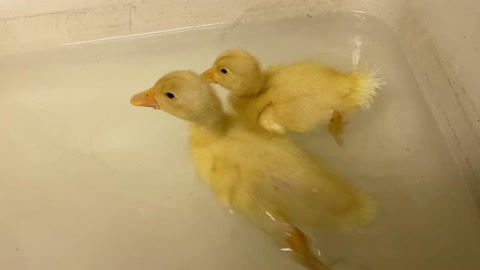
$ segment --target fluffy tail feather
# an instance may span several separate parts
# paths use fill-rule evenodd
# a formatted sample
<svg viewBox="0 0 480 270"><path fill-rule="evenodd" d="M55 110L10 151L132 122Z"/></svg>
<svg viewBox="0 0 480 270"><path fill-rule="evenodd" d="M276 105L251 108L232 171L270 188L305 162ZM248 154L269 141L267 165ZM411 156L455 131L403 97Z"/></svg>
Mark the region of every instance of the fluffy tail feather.
<svg viewBox="0 0 480 270"><path fill-rule="evenodd" d="M370 69L368 66L360 71L356 71L349 74L355 83L353 87L356 89L355 94L351 95L352 102L358 106L365 109L369 109L373 102L373 98L378 94L377 90L381 89L386 83L383 79L379 77L379 73L380 73L378 69Z"/></svg>

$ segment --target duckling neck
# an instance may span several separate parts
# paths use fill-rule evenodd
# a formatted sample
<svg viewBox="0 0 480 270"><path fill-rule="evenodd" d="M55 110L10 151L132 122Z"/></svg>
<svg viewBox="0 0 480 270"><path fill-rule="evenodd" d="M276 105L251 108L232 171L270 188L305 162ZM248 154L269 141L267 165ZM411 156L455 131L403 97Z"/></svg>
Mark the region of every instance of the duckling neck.
<svg viewBox="0 0 480 270"><path fill-rule="evenodd" d="M210 117L204 119L200 121L196 121L193 125L198 128L207 132L220 134L225 132L227 128L229 120L229 119L228 115L223 112Z"/></svg>
<svg viewBox="0 0 480 270"><path fill-rule="evenodd" d="M241 98L251 98L256 97L262 94L263 92L262 88L263 89L261 84L260 84L247 88L249 90L247 90L241 93L243 94L238 94L237 96Z"/></svg>
<svg viewBox="0 0 480 270"><path fill-rule="evenodd" d="M259 72L258 77L255 79L250 79L248 84L243 86L243 87L242 91L238 91L238 92L237 96L241 98L253 98L262 95L265 90L266 81L268 78L267 74L264 74Z"/></svg>

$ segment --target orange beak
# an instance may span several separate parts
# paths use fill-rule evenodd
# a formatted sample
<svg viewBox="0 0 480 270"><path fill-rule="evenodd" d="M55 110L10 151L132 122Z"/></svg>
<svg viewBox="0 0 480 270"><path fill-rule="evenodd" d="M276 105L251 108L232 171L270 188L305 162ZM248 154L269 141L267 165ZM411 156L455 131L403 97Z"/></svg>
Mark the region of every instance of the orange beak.
<svg viewBox="0 0 480 270"><path fill-rule="evenodd" d="M155 108L159 108L159 106L156 100L155 99L155 93L153 89L149 89L149 90L144 91L134 95L130 100L130 103L135 106L151 107Z"/></svg>
<svg viewBox="0 0 480 270"><path fill-rule="evenodd" d="M200 75L208 82L211 83L217 83L214 78L213 73L213 69L211 68L209 69L208 69Z"/></svg>

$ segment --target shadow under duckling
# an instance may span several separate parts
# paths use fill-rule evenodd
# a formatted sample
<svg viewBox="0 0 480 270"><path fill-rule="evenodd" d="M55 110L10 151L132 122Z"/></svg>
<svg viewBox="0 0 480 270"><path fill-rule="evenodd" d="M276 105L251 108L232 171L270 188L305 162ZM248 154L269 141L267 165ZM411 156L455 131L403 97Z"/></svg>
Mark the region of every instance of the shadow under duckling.
<svg viewBox="0 0 480 270"><path fill-rule="evenodd" d="M342 229L353 229L366 224L374 217L375 205L372 199L343 178L329 171L318 159L303 151L284 136L268 132L224 112L220 100L209 84L196 73L189 71L175 71L164 76L151 88L132 97L131 104L138 106L153 107L190 122L190 150L193 163L199 176L209 185L220 202L225 206L244 215L275 239L279 244L292 250L294 258L308 269L323 270L331 269L317 257L311 249L307 238L300 228L305 227L320 227Z"/></svg>
<svg viewBox="0 0 480 270"><path fill-rule="evenodd" d="M229 100L233 108L240 116L257 123L265 129L274 133L297 132L307 132L325 124L329 125L328 131L335 139L338 145L342 145L344 129L347 122L343 121L342 114L351 112L361 108L369 108L378 89L384 84L381 79L377 78L375 72L363 71L344 73L314 61L303 61L288 65L272 65L262 72L259 62L255 57L245 50L228 50L219 55L211 68L202 74L207 81L218 84L230 91Z"/></svg>

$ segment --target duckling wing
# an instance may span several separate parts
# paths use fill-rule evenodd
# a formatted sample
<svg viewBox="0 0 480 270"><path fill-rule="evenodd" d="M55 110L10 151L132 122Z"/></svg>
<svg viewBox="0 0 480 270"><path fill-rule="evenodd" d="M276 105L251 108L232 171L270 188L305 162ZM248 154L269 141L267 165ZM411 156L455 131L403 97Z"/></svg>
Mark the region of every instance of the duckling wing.
<svg viewBox="0 0 480 270"><path fill-rule="evenodd" d="M331 172L317 160L300 150L282 140L275 141L263 147L263 151L244 153L245 159L238 160L234 163L224 159L218 162L216 171L212 178L215 183L211 183L212 188L219 200L225 205L260 223L268 223L262 225L264 229L271 225L278 229L273 223L269 225L265 215L269 213L288 221L296 226L329 227L343 229L352 229L366 224L374 217L375 205L372 199L367 195L359 190L351 183L345 179Z"/></svg>
<svg viewBox="0 0 480 270"><path fill-rule="evenodd" d="M271 104L275 122L284 127L289 131L298 132L302 132L310 130L327 123L331 119L333 111L345 112L353 110L360 107L368 107L377 89L381 85L372 72L362 72L342 73L336 70L314 62L306 61L287 66L270 73L266 82L266 86Z"/></svg>
<svg viewBox="0 0 480 270"><path fill-rule="evenodd" d="M270 201L274 202L284 215L288 217L293 223L299 226L330 227L345 229L350 229L364 225L370 221L374 214L374 204L371 198L357 189L346 180L327 172L317 174L314 178L308 178L298 179L292 178L272 177L269 182L271 186L264 189L268 196Z"/></svg>
<svg viewBox="0 0 480 270"><path fill-rule="evenodd" d="M272 112L277 123L292 132L304 132L315 128L319 125L328 123L337 104L339 94L335 83L336 72L330 69L308 63L301 63L285 67L270 74L266 83L267 93L268 97L271 101Z"/></svg>
<svg viewBox="0 0 480 270"><path fill-rule="evenodd" d="M261 217L265 218L265 211L275 213L297 226L330 226L344 228L349 228L363 225L371 219L373 212L373 204L371 199L353 186L349 181L331 172L319 161L296 146L283 136L271 135L266 135L262 132L256 133L246 129L244 125L238 123L238 129L233 130L228 137L214 143L213 146L192 151L192 157L200 176L208 183L219 200L224 205L253 219Z"/></svg>
<svg viewBox="0 0 480 270"><path fill-rule="evenodd" d="M289 142L285 141L270 144L269 156L257 160L258 164L262 164L252 176L256 176L250 182L249 191L254 200L260 202L264 205L274 205L276 210L297 226L330 227L346 229L353 228L366 224L373 218L376 206L370 197L356 188L352 183L330 171L318 160L297 148ZM255 157L251 156L252 162Z"/></svg>
<svg viewBox="0 0 480 270"><path fill-rule="evenodd" d="M257 177L263 177L258 172L250 170L248 166L240 165L242 164L232 162L228 159L223 159L218 156L213 162L210 170L209 183L213 191L217 198L225 207L229 208L245 217L271 236L280 244L284 244L285 235L293 228L281 215L277 205L262 195L263 191L261 187L265 181Z"/></svg>

